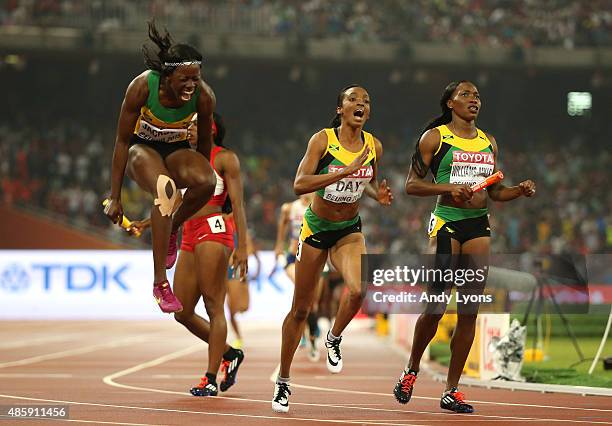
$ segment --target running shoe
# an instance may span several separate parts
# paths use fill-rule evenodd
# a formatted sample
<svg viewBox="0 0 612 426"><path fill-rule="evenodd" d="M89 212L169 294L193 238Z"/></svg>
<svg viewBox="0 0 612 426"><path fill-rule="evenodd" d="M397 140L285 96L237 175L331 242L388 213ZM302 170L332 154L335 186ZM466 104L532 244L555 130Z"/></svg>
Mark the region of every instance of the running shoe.
<svg viewBox="0 0 612 426"><path fill-rule="evenodd" d="M201 382L190 390L191 394L195 396L217 396L218 392L216 384L209 383L208 378L205 376L201 378Z"/></svg>
<svg viewBox="0 0 612 426"><path fill-rule="evenodd" d="M286 413L289 411L289 407L288 396L292 394L289 388L289 383L281 382L283 383L276 382L274 392L272 403L272 407L273 411L280 413Z"/></svg>
<svg viewBox="0 0 612 426"><path fill-rule="evenodd" d="M244 355L243 351L239 349L235 349L238 354L231 360L223 359L222 363L221 368L222 373L224 373L224 377L220 384L220 390L223 392L227 391L228 389L236 383L236 378L238 370L240 366L244 359Z"/></svg>
<svg viewBox="0 0 612 426"><path fill-rule="evenodd" d="M156 301L159 305L162 312L167 313L173 313L182 311L183 307L181 303L177 297L173 294L172 289L168 281L166 280L158 284L154 284L153 289L153 294Z"/></svg>
<svg viewBox="0 0 612 426"><path fill-rule="evenodd" d="M465 395L458 391L457 387L454 387L449 390L443 393L440 403L440 407L444 409L452 411L456 413L473 413L474 411L473 407L465 402Z"/></svg>
<svg viewBox="0 0 612 426"><path fill-rule="evenodd" d="M417 377L416 373L409 371L404 370L401 375L394 389L394 395L397 401L402 404L406 404L410 401L413 390Z"/></svg>
<svg viewBox="0 0 612 426"><path fill-rule="evenodd" d="M178 238L178 230L171 232L168 247L166 262L166 269L171 269L174 265L177 259L178 250L178 246L177 242Z"/></svg>
<svg viewBox="0 0 612 426"><path fill-rule="evenodd" d="M340 344L343 337L339 337L333 340L326 339L325 345L327 349L327 366L328 370L332 373L340 373L343 366L341 353L340 348Z"/></svg>

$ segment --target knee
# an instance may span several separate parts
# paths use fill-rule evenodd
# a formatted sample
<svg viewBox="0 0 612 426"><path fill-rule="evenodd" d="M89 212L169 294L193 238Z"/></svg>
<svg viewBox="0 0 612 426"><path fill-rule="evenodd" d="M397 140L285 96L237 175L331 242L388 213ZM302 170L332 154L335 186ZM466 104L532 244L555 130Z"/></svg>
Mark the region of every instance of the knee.
<svg viewBox="0 0 612 426"><path fill-rule="evenodd" d="M295 320L299 322L305 322L307 318L310 311L308 308L293 308L291 313Z"/></svg>
<svg viewBox="0 0 612 426"><path fill-rule="evenodd" d="M199 173L193 176L191 180L191 188L196 189L203 195L212 195L214 192L216 184L216 178L215 174L211 172L212 173Z"/></svg>
<svg viewBox="0 0 612 426"><path fill-rule="evenodd" d="M349 298L354 301L363 301L365 294L361 287L362 286L349 286Z"/></svg>
<svg viewBox="0 0 612 426"><path fill-rule="evenodd" d="M129 159L131 167L137 172L144 169L146 166L146 156L140 150L136 149L129 149Z"/></svg>
<svg viewBox="0 0 612 426"><path fill-rule="evenodd" d="M418 320L419 323L424 324L435 325L437 328L437 326L443 315L444 314L434 314L424 313L422 314L421 314Z"/></svg>
<svg viewBox="0 0 612 426"><path fill-rule="evenodd" d="M477 315L467 314L459 314L458 316L457 323L457 327L468 328L475 328L476 321L477 319Z"/></svg>
<svg viewBox="0 0 612 426"><path fill-rule="evenodd" d="M193 314L193 312L189 312L184 310L183 311L174 313L174 318L175 320L183 325L188 325L191 321Z"/></svg>
<svg viewBox="0 0 612 426"><path fill-rule="evenodd" d="M225 318L224 314L224 310L223 299L219 299L214 297L210 297L204 296L204 302L205 308L209 318L217 317L221 317Z"/></svg>

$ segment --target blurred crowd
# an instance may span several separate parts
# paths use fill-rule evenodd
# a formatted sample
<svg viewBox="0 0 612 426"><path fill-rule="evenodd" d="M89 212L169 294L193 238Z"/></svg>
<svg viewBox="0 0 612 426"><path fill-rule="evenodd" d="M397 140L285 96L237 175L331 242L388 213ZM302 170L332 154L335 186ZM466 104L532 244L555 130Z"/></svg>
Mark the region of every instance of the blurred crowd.
<svg viewBox="0 0 612 426"><path fill-rule="evenodd" d="M569 49L582 46L612 46L612 4L610 0L573 1L569 0L400 0L371 1L361 0L206 0L95 0L89 1L67 0L5 0L0 3L0 25L74 26L95 31L107 31L117 29L131 29L142 30L144 16L152 16L172 27L180 27L186 31L217 33L221 32L242 33L266 36L297 36L305 38L339 38L358 41L370 40L395 41L408 43L417 41L472 44L492 46L517 46L526 47L546 45L562 46Z"/></svg>
<svg viewBox="0 0 612 426"><path fill-rule="evenodd" d="M493 232L493 251L499 253L561 253L566 252L599 253L612 251L612 192L608 189L612 159L608 150L598 151L590 146L586 137L574 136L566 140L544 141L524 141L524 145L500 146L500 168L505 172L507 186L528 178L535 180L538 186L537 197L505 203L491 203L491 220ZM114 135L113 128L101 133L76 122L58 123L42 132L29 127L6 123L0 124L0 202L35 208L54 214L75 225L96 228L116 236L120 234L102 214L101 202L109 189L109 177ZM264 140L251 131L233 135L230 145L240 154L244 178L249 226L264 247L270 248L274 239L280 205L295 198L291 189L294 175L312 129L296 127L282 138ZM426 225L435 202L433 198L409 197L403 194L403 186L410 162L412 141L403 140L398 135L388 134L381 138L386 152L381 167L381 176L387 179L396 196L393 207L384 208L366 198L361 213L369 252L422 252L427 242ZM152 201L131 180L126 179L122 196L126 215L133 219L146 217Z"/></svg>

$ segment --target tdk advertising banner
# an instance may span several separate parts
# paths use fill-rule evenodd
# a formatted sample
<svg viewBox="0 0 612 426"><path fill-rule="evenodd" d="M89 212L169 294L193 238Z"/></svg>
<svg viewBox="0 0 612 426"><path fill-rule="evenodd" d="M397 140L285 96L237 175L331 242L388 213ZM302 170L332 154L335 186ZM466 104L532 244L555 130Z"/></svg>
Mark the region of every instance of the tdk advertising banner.
<svg viewBox="0 0 612 426"><path fill-rule="evenodd" d="M0 319L73 319L77 318L94 319L163 319L169 317L160 311L152 295L153 269L151 252L136 250L115 251L61 250L0 250ZM254 259L250 259L249 266L250 310L241 316L246 319L267 320L282 319L290 308L293 286L281 268L268 279L274 264L274 252L259 252L261 266L258 277L254 277L257 267ZM167 273L172 283L174 268ZM197 312L205 315L201 302Z"/></svg>

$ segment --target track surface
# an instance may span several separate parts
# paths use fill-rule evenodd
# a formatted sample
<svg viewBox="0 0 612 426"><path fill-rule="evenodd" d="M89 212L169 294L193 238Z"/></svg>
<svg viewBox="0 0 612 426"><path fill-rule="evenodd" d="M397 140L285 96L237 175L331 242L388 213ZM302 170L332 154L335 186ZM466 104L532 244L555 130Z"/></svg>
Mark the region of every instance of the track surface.
<svg viewBox="0 0 612 426"><path fill-rule="evenodd" d="M323 349L320 363L310 363L304 350L297 353L292 371L291 412L287 415L273 413L270 404L273 386L270 379L279 362L280 325L274 327L254 326L246 328L245 360L238 377L239 382L226 393L214 398L195 398L188 391L204 372L207 355L206 346L172 320L154 322L17 322L3 321L0 330L0 405L64 404L69 406L70 423L146 425L225 424L273 425L300 424L436 425L507 424L557 425L612 424L612 398L468 388L462 389L477 411L471 415L459 415L443 412L438 407L442 386L425 376L419 377L412 402L404 406L395 401L391 392L405 360L388 346L386 341L363 329L354 328L348 331L343 341L344 371L338 375L327 373ZM13 421L0 419L0 424L40 425L41 421ZM56 419L52 424L69 422Z"/></svg>

